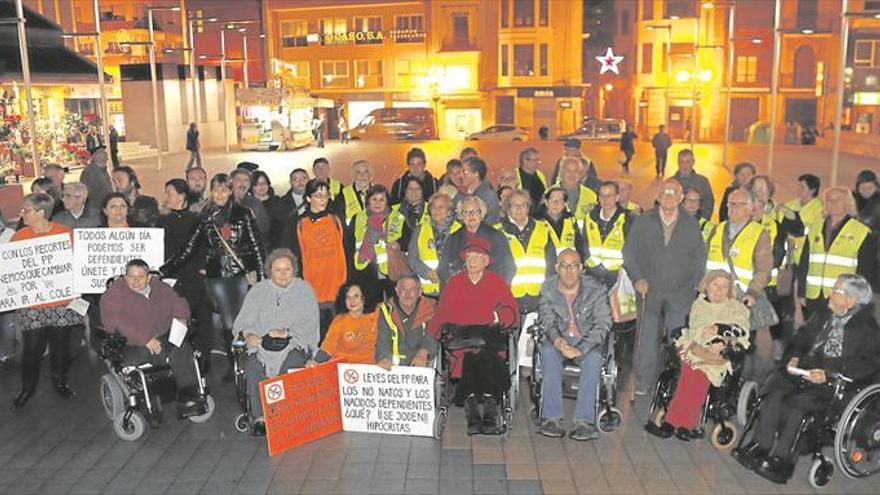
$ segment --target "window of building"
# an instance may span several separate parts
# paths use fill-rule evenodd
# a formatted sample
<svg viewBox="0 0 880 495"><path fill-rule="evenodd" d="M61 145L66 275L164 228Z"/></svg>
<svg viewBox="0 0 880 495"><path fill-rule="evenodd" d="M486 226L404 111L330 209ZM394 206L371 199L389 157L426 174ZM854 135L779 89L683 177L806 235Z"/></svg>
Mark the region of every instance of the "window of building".
<svg viewBox="0 0 880 495"><path fill-rule="evenodd" d="M465 13L457 13L452 15L452 24L453 30L452 45L456 48L465 48L470 46L468 15Z"/></svg>
<svg viewBox="0 0 880 495"><path fill-rule="evenodd" d="M817 24L819 12L819 4L818 0L797 0L796 20L798 29L811 29L815 30L817 28Z"/></svg>
<svg viewBox="0 0 880 495"><path fill-rule="evenodd" d="M330 88L346 88L351 86L350 81L348 63L347 61L321 61L320 65L321 69L321 87Z"/></svg>
<svg viewBox="0 0 880 495"><path fill-rule="evenodd" d="M861 39L855 41L855 46L853 60L853 65L857 67L880 67L880 40L874 39Z"/></svg>
<svg viewBox="0 0 880 495"><path fill-rule="evenodd" d="M692 65L691 57L693 56L693 51L694 45L691 43L672 43L668 54L671 56L671 61L667 61L667 54L664 42L664 48L662 62L663 71L672 64L673 66L677 63L682 63L682 61L686 61ZM673 72L675 72L675 68L673 67Z"/></svg>
<svg viewBox="0 0 880 495"><path fill-rule="evenodd" d="M642 20L654 20L654 0L642 0Z"/></svg>
<svg viewBox="0 0 880 495"><path fill-rule="evenodd" d="M865 0L864 10L868 11L879 10L880 10L880 0Z"/></svg>
<svg viewBox="0 0 880 495"><path fill-rule="evenodd" d="M382 87L383 83L382 64L382 60L357 60L354 62L355 72L355 88L371 88Z"/></svg>
<svg viewBox="0 0 880 495"><path fill-rule="evenodd" d="M501 0L500 13L501 22L500 24L503 29L509 27L509 0Z"/></svg>
<svg viewBox="0 0 880 495"><path fill-rule="evenodd" d="M534 76L534 45L530 44L514 44L514 76Z"/></svg>
<svg viewBox="0 0 880 495"><path fill-rule="evenodd" d="M666 8L664 18L678 17L680 18L689 17L695 17L697 7L696 0L667 0L665 4Z"/></svg>
<svg viewBox="0 0 880 495"><path fill-rule="evenodd" d="M424 59L397 59L396 64L396 71L397 75L401 76L422 75L427 73L426 67Z"/></svg>
<svg viewBox="0 0 880 495"><path fill-rule="evenodd" d="M395 38L396 42L401 43L406 43L423 42L425 38L424 16L420 15L403 15L395 17L395 27L396 31Z"/></svg>
<svg viewBox="0 0 880 495"><path fill-rule="evenodd" d="M307 36L308 34L307 21L303 20L286 20L281 22L282 46L285 47L303 47L308 45Z"/></svg>
<svg viewBox="0 0 880 495"><path fill-rule="evenodd" d="M289 71L290 77L297 78L303 78L308 79L309 75L309 61L296 61L294 62L284 62L283 66L285 70Z"/></svg>
<svg viewBox="0 0 880 495"><path fill-rule="evenodd" d="M630 21L629 16L629 10L622 10L620 17L620 26L619 33L624 36L629 34Z"/></svg>
<svg viewBox="0 0 880 495"><path fill-rule="evenodd" d="M443 67L443 77L440 83L440 88L445 91L452 90L465 90L471 88L472 76L472 69L470 65L448 64Z"/></svg>
<svg viewBox="0 0 880 495"><path fill-rule="evenodd" d="M372 16L368 17L354 17L354 33L364 33L364 36L356 36L355 41L356 44L381 44L383 40L382 38L377 38L376 34L382 32L382 24L380 16Z"/></svg>
<svg viewBox="0 0 880 495"><path fill-rule="evenodd" d="M539 0L539 26L549 26L549 0Z"/></svg>
<svg viewBox="0 0 880 495"><path fill-rule="evenodd" d="M320 27L321 43L324 45L341 44L348 43L348 34L347 20L344 18L336 18L334 19L322 19L320 22Z"/></svg>
<svg viewBox="0 0 880 495"><path fill-rule="evenodd" d="M653 67L653 43L646 43L642 45L642 58L641 73L646 74L652 73Z"/></svg>
<svg viewBox="0 0 880 495"><path fill-rule="evenodd" d="M204 14L202 9L196 9L193 16L195 20L194 25L196 33L204 33ZM112 17L112 11L111 14Z"/></svg>
<svg viewBox="0 0 880 495"><path fill-rule="evenodd" d="M757 81L757 56L736 56L736 62L735 77L737 83L753 83Z"/></svg>
<svg viewBox="0 0 880 495"><path fill-rule="evenodd" d="M513 22L514 27L533 27L535 24L535 7L534 0L513 0L514 3Z"/></svg>
<svg viewBox="0 0 880 495"><path fill-rule="evenodd" d="M506 44L501 44L501 56L500 54L501 61L501 75L505 77L509 75L509 46Z"/></svg>
<svg viewBox="0 0 880 495"><path fill-rule="evenodd" d="M543 43L539 47L539 73L542 77L548 75L548 44Z"/></svg>

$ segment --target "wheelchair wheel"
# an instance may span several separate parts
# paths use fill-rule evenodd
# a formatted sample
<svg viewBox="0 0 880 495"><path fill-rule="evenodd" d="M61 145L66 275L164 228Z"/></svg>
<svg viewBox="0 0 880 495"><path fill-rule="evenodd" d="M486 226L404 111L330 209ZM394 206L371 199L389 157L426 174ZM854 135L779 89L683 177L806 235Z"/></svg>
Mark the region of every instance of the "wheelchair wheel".
<svg viewBox="0 0 880 495"><path fill-rule="evenodd" d="M618 429L622 422L622 414L620 410L615 407L611 407L610 409L606 408L602 409L597 419L597 426L600 431L607 434L611 433Z"/></svg>
<svg viewBox="0 0 880 495"><path fill-rule="evenodd" d="M720 422L713 427L710 439L711 443L717 450L726 451L730 449L735 445L738 435L738 430L735 424L731 423Z"/></svg>
<svg viewBox="0 0 880 495"><path fill-rule="evenodd" d="M146 420L140 412L134 410L126 421L126 414L122 413L115 417L113 421L113 427L116 434L121 440L128 441L136 441L142 437L146 429Z"/></svg>
<svg viewBox="0 0 880 495"><path fill-rule="evenodd" d="M199 424L207 422L213 414L216 406L213 397L209 395L205 395L206 405L206 411L204 414L196 416L190 416L188 419L193 423Z"/></svg>
<svg viewBox="0 0 880 495"><path fill-rule="evenodd" d="M247 433L250 429L250 423L249 418L247 413L240 413L236 418L234 423L236 431L240 433Z"/></svg>
<svg viewBox="0 0 880 495"><path fill-rule="evenodd" d="M442 439L443 433L444 433L447 419L447 413L446 409L441 409L437 411L434 419L433 428L433 434L434 438L438 440Z"/></svg>
<svg viewBox="0 0 880 495"><path fill-rule="evenodd" d="M124 393L115 376L110 373L106 373L101 377L100 384L100 398L108 419L112 420L123 413L125 409L125 404Z"/></svg>
<svg viewBox="0 0 880 495"><path fill-rule="evenodd" d="M810 485L814 488L819 489L827 485L833 476L834 471L834 467L832 463L822 457L814 459L809 472L808 478Z"/></svg>
<svg viewBox="0 0 880 495"><path fill-rule="evenodd" d="M863 389L850 400L840 418L837 425L834 441L834 454L836 463L846 476L853 479L866 477L880 471L880 384L874 384Z"/></svg>
<svg viewBox="0 0 880 495"><path fill-rule="evenodd" d="M737 403L737 421L740 426L745 426L755 407L758 397L758 386L757 382L751 381L746 381L743 385L740 391Z"/></svg>

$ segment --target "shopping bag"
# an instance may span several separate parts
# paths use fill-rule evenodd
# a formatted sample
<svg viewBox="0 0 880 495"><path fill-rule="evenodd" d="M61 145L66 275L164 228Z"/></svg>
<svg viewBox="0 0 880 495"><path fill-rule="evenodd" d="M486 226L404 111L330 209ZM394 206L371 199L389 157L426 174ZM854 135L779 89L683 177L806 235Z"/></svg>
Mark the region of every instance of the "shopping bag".
<svg viewBox="0 0 880 495"><path fill-rule="evenodd" d="M532 358L534 350L534 342L528 329L537 321L538 314L535 312L525 314L522 330L520 333L517 346L518 365L531 368L532 366Z"/></svg>
<svg viewBox="0 0 880 495"><path fill-rule="evenodd" d="M615 284L610 290L610 301L613 323L620 323L632 321L637 318L637 314L636 291L624 268L621 268L618 273L618 278Z"/></svg>

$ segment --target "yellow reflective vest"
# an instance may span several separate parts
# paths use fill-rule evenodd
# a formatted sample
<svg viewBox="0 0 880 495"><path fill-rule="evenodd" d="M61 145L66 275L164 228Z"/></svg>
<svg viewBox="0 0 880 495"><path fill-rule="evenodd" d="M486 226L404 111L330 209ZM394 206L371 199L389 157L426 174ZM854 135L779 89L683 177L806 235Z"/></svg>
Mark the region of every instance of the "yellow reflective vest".
<svg viewBox="0 0 880 495"><path fill-rule="evenodd" d="M578 223L573 217L565 217L563 221L561 233L558 235L553 227L548 224L550 237L556 251L557 256L564 250L569 248L576 249L576 233L577 229L582 228L579 221Z"/></svg>
<svg viewBox="0 0 880 495"><path fill-rule="evenodd" d="M704 243L708 243L710 237L715 227L715 223L701 216L697 218L701 228L701 232Z"/></svg>
<svg viewBox="0 0 880 495"><path fill-rule="evenodd" d="M800 262L801 254L809 232L814 229L815 224L820 230L824 221L824 206L820 198L816 197L803 206L798 199L794 199L787 202L785 206L795 212L798 212L804 227L805 236L791 236L792 244L792 263L796 264Z"/></svg>
<svg viewBox="0 0 880 495"><path fill-rule="evenodd" d="M400 354L399 347L399 332L397 327L394 323L389 308L389 302L385 302L380 305L382 317L383 317L391 333L392 347L392 364L396 366L400 365L401 359L406 359L406 356Z"/></svg>
<svg viewBox="0 0 880 495"><path fill-rule="evenodd" d="M761 221L762 228L768 235L770 241L771 251L773 247L778 234L778 219L780 218L780 214L775 209L768 212L764 212ZM777 284L779 267L773 265L771 272L771 278L767 286L770 287L775 287Z"/></svg>
<svg viewBox="0 0 880 495"><path fill-rule="evenodd" d="M399 212L400 204L392 206L391 211L386 222L386 229L388 242L398 242L402 236L404 227L406 222L406 218L404 214ZM425 204L422 215L418 222L420 222L427 218L429 214L427 204ZM407 246L400 246L405 250Z"/></svg>
<svg viewBox="0 0 880 495"><path fill-rule="evenodd" d="M809 299L828 298L838 276L844 274L851 274L856 273L858 265L858 254L862 244L870 233L870 228L855 218L850 218L840 230L826 252L825 245L823 224L816 224L808 235L809 253L805 292L805 297Z"/></svg>
<svg viewBox="0 0 880 495"><path fill-rule="evenodd" d="M598 203L598 198L595 192L583 185L579 185L579 192L578 201L574 211L571 212L575 220L583 220L587 218L590 212Z"/></svg>
<svg viewBox="0 0 880 495"><path fill-rule="evenodd" d="M342 192L345 203L344 219L347 224L351 219L352 218L364 209L359 200L358 195L354 188L354 184L348 185L342 188Z"/></svg>
<svg viewBox="0 0 880 495"><path fill-rule="evenodd" d="M598 224L590 215L585 219L585 234L588 243L589 255L586 261L586 265L591 268L601 265L608 271L614 271L619 270L623 263L623 255L622 251L625 242L624 227L626 220L626 214L619 214L610 231L603 241Z"/></svg>
<svg viewBox="0 0 880 495"><path fill-rule="evenodd" d="M753 259L755 247L763 230L760 224L754 221L749 221L740 231L730 245L728 254L735 270L736 284L744 293L753 279ZM724 221L718 224L710 238L706 266L706 270L722 270L731 274L730 264L723 251L723 238L728 221Z"/></svg>
<svg viewBox="0 0 880 495"><path fill-rule="evenodd" d="M340 192L342 188L341 182L335 179L331 178L329 180L329 187L330 198L331 202Z"/></svg>
<svg viewBox="0 0 880 495"><path fill-rule="evenodd" d="M432 270L436 271L439 265L439 256L436 249L434 233L432 225L429 217L424 217L420 223L419 233L417 238L418 254L418 258L427 266ZM420 277L423 293L427 295L435 295L439 294L440 290L439 284L428 279ZM458 221L454 221L450 227L449 232L450 235L458 231L462 227Z"/></svg>
<svg viewBox="0 0 880 495"><path fill-rule="evenodd" d="M545 176L541 170L536 170L536 176L545 189L547 188L547 181ZM517 167L516 172L517 188L521 189L523 188L523 184L521 172L521 168Z"/></svg>
<svg viewBox="0 0 880 495"><path fill-rule="evenodd" d="M359 261L359 256L360 248L365 239L368 217L366 212L360 212L355 217L354 224L355 246L353 256L354 265L357 270L363 270L367 267L369 263L363 263ZM385 240L381 240L374 246L375 256L375 262L377 263L380 273L384 275L388 275L388 264L387 245ZM390 213L388 219L387 217L385 223L386 231L390 215Z"/></svg>
<svg viewBox="0 0 880 495"><path fill-rule="evenodd" d="M536 220L527 246L522 246L518 238L499 228L508 239L511 251L516 267L516 271L511 284L512 295L516 298L522 297L527 295L536 296L540 295L540 289L546 277L547 266L545 255L545 248L550 239L549 231L553 229L543 220Z"/></svg>

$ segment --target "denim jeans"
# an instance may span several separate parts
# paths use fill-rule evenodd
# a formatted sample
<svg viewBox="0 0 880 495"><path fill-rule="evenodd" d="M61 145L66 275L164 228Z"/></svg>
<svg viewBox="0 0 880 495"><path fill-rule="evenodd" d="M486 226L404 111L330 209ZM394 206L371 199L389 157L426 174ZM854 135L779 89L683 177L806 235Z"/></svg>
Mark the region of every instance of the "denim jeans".
<svg viewBox="0 0 880 495"><path fill-rule="evenodd" d="M552 419L559 420L563 419L562 388L562 379L566 360L550 341L545 341L542 346L541 351L543 374L542 397L542 419ZM578 394L573 418L575 422L595 423L597 388L603 358L600 346L595 346L584 355L572 361L581 368L578 385Z"/></svg>

